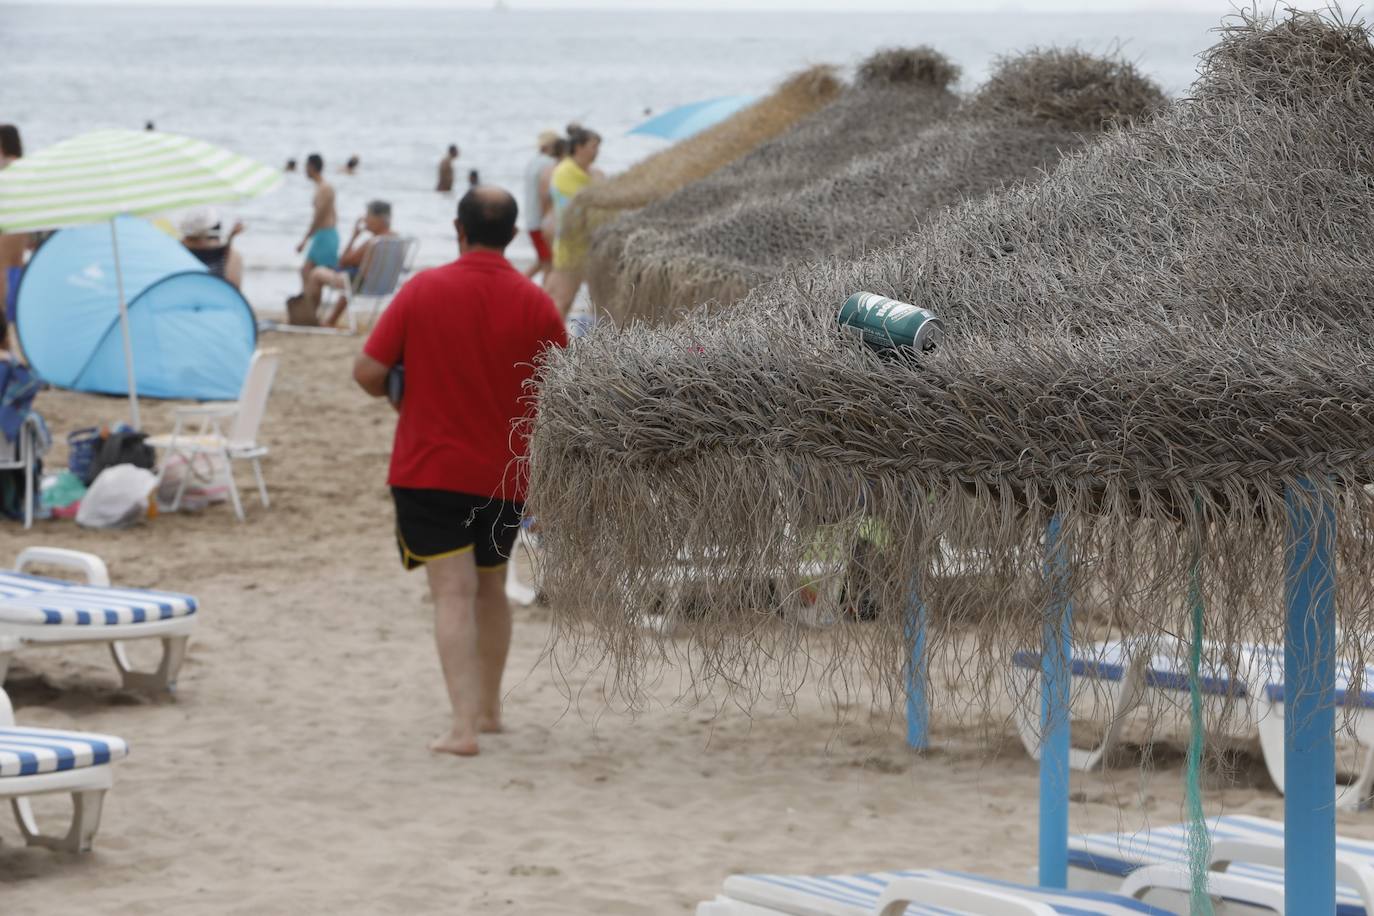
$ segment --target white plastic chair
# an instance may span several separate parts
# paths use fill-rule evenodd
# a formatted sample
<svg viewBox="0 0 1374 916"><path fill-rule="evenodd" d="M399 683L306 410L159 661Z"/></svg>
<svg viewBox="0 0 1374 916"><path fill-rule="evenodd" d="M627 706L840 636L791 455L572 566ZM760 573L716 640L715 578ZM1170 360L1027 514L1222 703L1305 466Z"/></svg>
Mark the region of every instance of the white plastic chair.
<svg viewBox="0 0 1374 916"><path fill-rule="evenodd" d="M25 478L24 513L24 529L32 528L36 498L37 500L36 469L38 457L39 419L30 413L22 422L17 443L11 443L0 434L0 470L22 470Z"/></svg>
<svg viewBox="0 0 1374 916"><path fill-rule="evenodd" d="M359 327L357 319L358 306L364 300L372 300L373 305L367 321L368 326L374 323L379 313L399 289L401 282L412 270L419 248L418 238L406 236L384 236L375 240L369 249L351 286L347 315L350 331L356 333ZM322 298L321 310L327 313L342 291L328 286Z"/></svg>
<svg viewBox="0 0 1374 916"><path fill-rule="evenodd" d="M182 456L189 466L195 455L202 454L221 458L227 468L228 488L235 514L240 522L246 519L232 469L232 462L236 460L251 461L262 506L267 507L270 503L259 460L270 452L258 442L259 428L264 417L268 399L279 363L279 353L275 350L260 350L254 353L238 401L230 404L210 404L178 407L174 413L175 423L173 433L149 438L146 443L165 451L158 475L159 487L172 455ZM188 473L183 477L170 511L178 511L190 477ZM200 425L192 432L186 431L186 424L198 420Z"/></svg>
<svg viewBox="0 0 1374 916"><path fill-rule="evenodd" d="M0 798L9 798L26 844L71 852L88 852L99 825L105 793L112 785L111 763L128 755L128 745L120 738L99 734L17 726L8 696L0 688ZM43 834L39 829L29 799L34 795L70 792L73 805L72 821L66 834L61 836Z"/></svg>
<svg viewBox="0 0 1374 916"><path fill-rule="evenodd" d="M29 547L19 553L11 572L0 568L0 684L4 681L12 654L22 646L107 642L125 688L158 692L175 690L177 676L185 658L188 640L197 620L198 603L192 595L112 586L105 563L94 554L52 547ZM150 672L135 670L124 649L127 641L156 638L162 642L162 658L157 668ZM79 574L83 581L71 582L35 576L26 571L35 566L56 566Z"/></svg>

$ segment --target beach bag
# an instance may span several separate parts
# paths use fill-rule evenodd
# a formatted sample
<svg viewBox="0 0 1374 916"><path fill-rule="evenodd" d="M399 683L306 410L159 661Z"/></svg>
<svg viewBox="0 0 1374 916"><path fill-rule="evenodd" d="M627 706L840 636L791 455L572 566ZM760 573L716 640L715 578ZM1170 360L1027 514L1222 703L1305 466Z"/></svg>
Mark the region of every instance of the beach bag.
<svg viewBox="0 0 1374 916"><path fill-rule="evenodd" d="M84 485L88 485L94 478L94 465L103 440L98 427L88 427L75 430L67 435L68 451L68 470Z"/></svg>
<svg viewBox="0 0 1374 916"><path fill-rule="evenodd" d="M317 310L311 307L304 296L294 296L287 300L287 310L288 324L295 326L319 326L319 322Z"/></svg>
<svg viewBox="0 0 1374 916"><path fill-rule="evenodd" d="M106 469L120 465L128 464L143 469L152 469L156 462L156 456L153 448L146 444L147 435L122 425L108 435L101 444L91 468L91 480L95 479Z"/></svg>
<svg viewBox="0 0 1374 916"><path fill-rule="evenodd" d="M85 527L98 528L121 528L135 524L150 515L150 497L157 485L156 476L149 470L125 463L106 468L94 480L81 501L76 516L77 523Z"/></svg>
<svg viewBox="0 0 1374 916"><path fill-rule="evenodd" d="M227 501L229 497L229 465L222 455L199 453L188 458L181 454L171 454L164 460L161 471L161 481L157 493L157 501L160 508L170 509L184 480L185 484L179 509L194 511L204 508L210 504Z"/></svg>

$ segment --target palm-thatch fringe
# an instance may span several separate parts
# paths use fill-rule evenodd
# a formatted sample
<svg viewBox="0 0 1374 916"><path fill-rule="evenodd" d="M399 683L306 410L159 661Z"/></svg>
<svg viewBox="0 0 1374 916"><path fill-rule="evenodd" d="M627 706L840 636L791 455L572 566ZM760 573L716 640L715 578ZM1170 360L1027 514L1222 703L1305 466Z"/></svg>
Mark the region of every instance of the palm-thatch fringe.
<svg viewBox="0 0 1374 916"><path fill-rule="evenodd" d="M927 119L914 133L900 125L879 144L868 136L856 136L848 161L829 167L802 162L789 175L786 191L763 185L728 211L689 215L686 205L701 195L692 187L602 230L597 237L592 263L599 277L593 302L619 320L670 321L702 302L729 303L791 267L833 256L846 256L895 243L938 214L945 207L1036 175L1111 123L1148 116L1165 104L1164 94L1128 62L1066 49L1031 51L999 61L989 81L951 118ZM833 106L813 116L813 122L829 117ZM676 222L663 219L664 211L682 214ZM789 134L769 146L786 144Z"/></svg>
<svg viewBox="0 0 1374 916"><path fill-rule="evenodd" d="M905 242L855 260L827 260L756 289L735 308L695 312L674 328L605 327L546 360L529 464L534 506L546 530L545 578L563 647L607 656L618 687L632 697L663 654L679 656L697 684L725 684L743 700L816 682L843 698L859 694L852 672L863 671L893 700L904 692L916 598L926 611L930 666L958 672L959 689L996 686L1016 649L1039 647L1052 598L1072 601L1076 644L1124 631L1151 642L1187 633L1194 585L1206 604L1206 665L1225 671L1245 642L1280 640L1289 500L1323 500L1334 512L1341 652L1362 671L1373 629L1374 333L1370 155L1374 143L1374 53L1364 26L1297 12L1281 20L1239 17L1204 58L1193 92L1147 123L1115 131L1064 159L1046 178L954 207ZM948 325L944 346L919 358L881 358L834 325L839 303L862 288L932 308ZM794 599L807 576L834 577L868 601L872 622L838 621L820 633L797 624ZM1064 574L1046 577L1044 537L1051 517L1063 523ZM668 641L637 624L650 607L676 617L689 639ZM930 685L937 702L955 689L939 678Z"/></svg>
<svg viewBox="0 0 1374 916"><path fill-rule="evenodd" d="M816 65L785 79L771 94L707 129L645 159L623 172L580 192L563 217L558 230L570 260L568 269L582 269L593 230L625 211L639 208L709 174L770 139L803 118L833 101L844 89L832 66Z"/></svg>

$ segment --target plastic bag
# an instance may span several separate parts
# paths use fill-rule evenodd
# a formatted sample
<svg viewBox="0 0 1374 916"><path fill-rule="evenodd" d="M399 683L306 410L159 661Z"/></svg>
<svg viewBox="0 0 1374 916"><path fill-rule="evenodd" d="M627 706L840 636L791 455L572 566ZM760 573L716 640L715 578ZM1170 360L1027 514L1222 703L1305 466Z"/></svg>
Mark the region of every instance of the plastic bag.
<svg viewBox="0 0 1374 916"><path fill-rule="evenodd" d="M81 501L76 517L77 523L85 527L100 528L119 528L135 524L149 515L152 505L150 498L157 484L157 477L150 471L127 463L104 469L92 483Z"/></svg>
<svg viewBox="0 0 1374 916"><path fill-rule="evenodd" d="M211 504L228 500L230 468L227 461L220 455L208 453L195 453L188 459L183 454L173 453L166 456L161 471L161 483L158 488L157 497L159 508L170 510L184 481L185 485L179 509L196 511Z"/></svg>

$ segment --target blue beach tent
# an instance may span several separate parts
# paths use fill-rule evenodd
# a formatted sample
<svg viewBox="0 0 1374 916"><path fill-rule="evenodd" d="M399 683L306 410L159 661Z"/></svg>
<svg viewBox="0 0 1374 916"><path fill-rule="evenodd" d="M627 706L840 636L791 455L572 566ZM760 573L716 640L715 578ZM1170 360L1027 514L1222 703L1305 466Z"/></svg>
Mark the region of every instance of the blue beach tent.
<svg viewBox="0 0 1374 916"><path fill-rule="evenodd" d="M249 304L231 284L209 273L206 267L179 243L143 219L117 217L119 266L128 305L136 388L140 395L162 398L228 400L237 398L256 344L256 324ZM61 230L40 247L23 273L17 300L17 332L24 352L34 370L47 382L61 388L111 395L128 395L119 310L115 257L108 222Z"/></svg>

